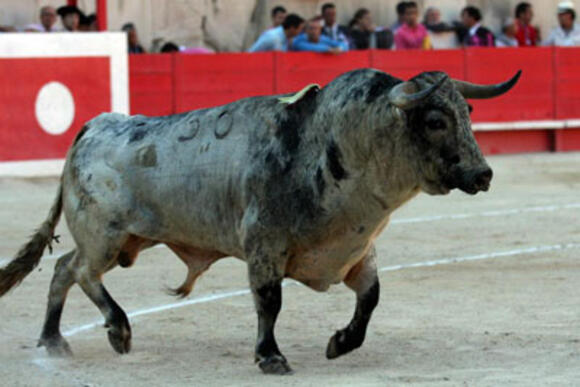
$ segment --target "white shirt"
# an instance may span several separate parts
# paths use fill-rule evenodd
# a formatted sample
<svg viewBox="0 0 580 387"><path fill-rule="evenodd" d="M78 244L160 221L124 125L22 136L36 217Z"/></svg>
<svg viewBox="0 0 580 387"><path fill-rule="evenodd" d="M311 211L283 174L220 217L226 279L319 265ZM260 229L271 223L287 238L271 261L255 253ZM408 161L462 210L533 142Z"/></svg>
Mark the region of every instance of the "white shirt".
<svg viewBox="0 0 580 387"><path fill-rule="evenodd" d="M250 52L273 51L288 51L288 42L282 25L278 27L269 29L262 33L257 40L248 51Z"/></svg>
<svg viewBox="0 0 580 387"><path fill-rule="evenodd" d="M481 24L482 23L477 23L469 29L469 35L470 37L474 36L478 29L480 28Z"/></svg>
<svg viewBox="0 0 580 387"><path fill-rule="evenodd" d="M580 26L575 23L570 31L564 31L561 26L556 28L552 30L549 37L544 43L544 45L549 46L580 46Z"/></svg>

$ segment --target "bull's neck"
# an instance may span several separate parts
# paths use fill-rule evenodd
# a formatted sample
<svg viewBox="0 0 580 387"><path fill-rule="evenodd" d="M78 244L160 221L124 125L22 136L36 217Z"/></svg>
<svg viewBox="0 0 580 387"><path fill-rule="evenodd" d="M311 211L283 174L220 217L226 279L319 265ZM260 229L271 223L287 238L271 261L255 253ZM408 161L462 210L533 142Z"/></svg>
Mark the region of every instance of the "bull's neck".
<svg viewBox="0 0 580 387"><path fill-rule="evenodd" d="M360 210L360 202L367 203L363 207L370 211L377 211L387 215L413 197L419 192L417 174L416 158L412 157L412 145L409 141L403 114L386 102L370 106L366 105L355 105L344 111L340 118L342 125L333 125L329 133L327 143L335 143L337 152L341 156L340 160L347 177L339 183L343 194L347 197L356 211ZM327 151L327 166L329 156Z"/></svg>

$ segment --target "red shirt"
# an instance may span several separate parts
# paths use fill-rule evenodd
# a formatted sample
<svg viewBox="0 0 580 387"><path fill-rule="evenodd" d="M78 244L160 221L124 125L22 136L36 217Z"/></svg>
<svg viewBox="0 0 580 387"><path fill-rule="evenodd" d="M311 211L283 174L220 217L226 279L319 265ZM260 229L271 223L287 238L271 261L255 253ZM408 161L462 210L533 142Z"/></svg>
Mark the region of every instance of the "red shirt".
<svg viewBox="0 0 580 387"><path fill-rule="evenodd" d="M537 29L530 25L525 26L519 21L517 20L518 30L516 34L516 38L520 47L532 46L536 46L538 43L538 33Z"/></svg>

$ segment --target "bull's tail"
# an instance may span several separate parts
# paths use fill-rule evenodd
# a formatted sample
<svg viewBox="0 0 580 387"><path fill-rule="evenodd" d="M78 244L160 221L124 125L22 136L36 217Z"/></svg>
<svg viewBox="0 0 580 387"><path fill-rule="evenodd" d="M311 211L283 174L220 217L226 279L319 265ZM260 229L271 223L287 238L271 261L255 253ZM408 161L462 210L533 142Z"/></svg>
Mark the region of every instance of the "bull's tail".
<svg viewBox="0 0 580 387"><path fill-rule="evenodd" d="M16 256L10 263L0 270L0 297L4 295L11 289L20 283L38 264L46 247L52 250L51 243L54 238L54 231L59 220L62 210L62 182L59 186L57 196L47 218L31 238L28 243L19 250Z"/></svg>

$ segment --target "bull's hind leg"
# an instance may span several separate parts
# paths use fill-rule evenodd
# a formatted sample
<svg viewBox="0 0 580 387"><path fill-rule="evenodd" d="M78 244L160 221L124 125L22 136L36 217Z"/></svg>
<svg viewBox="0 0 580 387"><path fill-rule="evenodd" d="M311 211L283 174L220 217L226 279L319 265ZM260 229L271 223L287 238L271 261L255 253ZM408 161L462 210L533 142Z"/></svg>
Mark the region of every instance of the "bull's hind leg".
<svg viewBox="0 0 580 387"><path fill-rule="evenodd" d="M334 359L355 349L360 347L364 341L367 327L373 311L378 303L379 297L379 284L376 267L375 258L376 254L374 245L365 258L351 269L344 281L347 286L355 291L357 298L356 309L353 317L347 327L336 332L331 338L328 344L326 353L327 359Z"/></svg>
<svg viewBox="0 0 580 387"><path fill-rule="evenodd" d="M73 273L71 269L71 262L75 253L75 249L59 258L55 266L55 271L51 283L48 298L48 302L45 320L38 346L45 346L48 352L52 356L68 356L72 354L70 347L67 342L62 336L60 330L60 323L62 312L66 297L70 288L75 282Z"/></svg>
<svg viewBox="0 0 580 387"><path fill-rule="evenodd" d="M291 368L279 349L274 336L274 329L277 317L281 309L282 301L282 290L281 283L283 278L286 261L285 254L275 250L271 247L261 246L254 246L253 251L249 254L248 264L250 285L252 292L258 317L258 334L255 352L255 360L263 372L267 374L287 374L292 372Z"/></svg>

